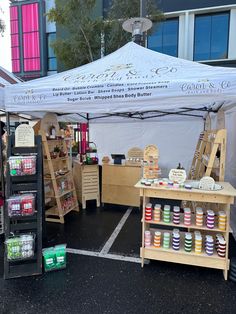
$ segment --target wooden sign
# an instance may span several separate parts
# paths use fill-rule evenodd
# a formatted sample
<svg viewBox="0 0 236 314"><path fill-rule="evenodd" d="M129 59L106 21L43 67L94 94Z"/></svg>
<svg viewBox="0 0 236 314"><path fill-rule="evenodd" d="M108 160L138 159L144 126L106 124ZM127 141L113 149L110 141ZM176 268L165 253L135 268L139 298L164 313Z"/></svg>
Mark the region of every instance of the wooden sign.
<svg viewBox="0 0 236 314"><path fill-rule="evenodd" d="M182 169L171 169L169 173L169 180L177 183L181 183L185 182L187 175L186 176L186 171Z"/></svg>
<svg viewBox="0 0 236 314"><path fill-rule="evenodd" d="M34 134L35 136L34 131L32 127L26 124L21 124L16 128L15 135L15 146L18 147L31 147L35 146L35 143L34 138L35 140Z"/></svg>
<svg viewBox="0 0 236 314"><path fill-rule="evenodd" d="M60 130L59 125L57 118L57 115L53 113L46 113L44 117L41 120L40 127L40 131L44 131L45 133L49 135L50 133L50 127L53 125L55 127L56 131L56 135L58 135L60 134Z"/></svg>

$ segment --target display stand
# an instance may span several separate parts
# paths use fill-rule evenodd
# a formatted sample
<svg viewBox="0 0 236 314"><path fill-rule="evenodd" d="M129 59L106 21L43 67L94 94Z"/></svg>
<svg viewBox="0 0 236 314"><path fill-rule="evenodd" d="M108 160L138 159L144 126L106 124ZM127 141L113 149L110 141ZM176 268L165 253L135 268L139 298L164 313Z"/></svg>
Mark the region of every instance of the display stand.
<svg viewBox="0 0 236 314"><path fill-rule="evenodd" d="M159 171L158 164L159 153L158 148L154 145L147 145L144 150L143 167L143 178L146 179L153 179L158 178Z"/></svg>
<svg viewBox="0 0 236 314"><path fill-rule="evenodd" d="M44 131L39 131L42 136L43 145L44 163L44 173L45 195L45 203L50 207L45 211L46 221L53 222L58 222L64 224L64 216L71 211L79 211L79 208L73 178L70 159L69 157L65 140L63 138L51 139L47 139L46 135ZM55 153L55 147L59 148L60 152L64 153L64 156L60 156L59 152Z"/></svg>
<svg viewBox="0 0 236 314"><path fill-rule="evenodd" d="M35 245L34 256L27 259L9 261L7 258L7 253L5 249L4 258L4 279L35 275L40 275L42 272L42 219L43 197L42 158L42 144L40 135L35 137L35 147L15 147L15 138L13 135L8 138L7 158L16 155L25 155L36 154L36 175L10 176L9 169L9 164L7 165L6 178L6 199L15 194L21 192L31 192L36 195L35 206L35 213L30 216L9 217L6 203L4 216L5 222L4 228L5 230L5 238L8 239L12 234L19 235L26 233L31 233L35 234Z"/></svg>
<svg viewBox="0 0 236 314"><path fill-rule="evenodd" d="M134 148L129 149L127 154L128 156L126 160L125 161L125 165L132 166L141 166L143 160L143 156L144 154L143 150L137 147L132 147Z"/></svg>
<svg viewBox="0 0 236 314"><path fill-rule="evenodd" d="M226 129L221 129L219 130L215 130L205 131L201 133L197 144L189 174L189 179L196 180L200 179L204 176L212 176L215 180L220 181L224 181L225 171L226 146L226 136L227 132Z"/></svg>
<svg viewBox="0 0 236 314"><path fill-rule="evenodd" d="M82 208L85 209L86 207L86 201L89 200L96 200L97 207L101 206L100 205L100 200L99 179L99 166L97 165L83 165L78 161L80 160L74 160L73 174L76 190L78 197L79 200L82 205Z"/></svg>
<svg viewBox="0 0 236 314"><path fill-rule="evenodd" d="M205 191L196 189L188 190L184 188L176 189L162 186L150 187L142 185L140 181L134 186L140 190L140 196L143 197L143 207L142 230L142 246L140 250L142 268L144 264L144 259L152 259L162 261L172 262L191 265L220 269L224 270L224 277L226 281L229 267L228 253L229 241L230 204L234 204L234 198L236 195L236 191L229 183L221 182L220 183L224 189L217 191ZM226 211L227 219L225 230L221 231L217 226L212 229L208 229L204 224L201 228L192 223L187 227L183 222L182 218L180 218L180 224L174 224L172 218L169 224L162 221L157 222L154 220L145 220L145 205L150 202L150 198L154 198L158 204L158 198L169 200L176 200L200 202L207 202L209 206L207 209L213 204L215 203L219 204L221 210ZM212 256L208 256L205 252L198 254L193 251L191 252L186 252L180 245L180 249L176 251L171 248L165 250L162 246L157 248L152 245L145 247L144 237L145 239L145 231L150 230L152 233L156 231L165 231L163 226L167 226L169 228L185 228L186 231L200 231L204 234L209 234L215 237L217 233L223 234L226 242L226 252L225 257L220 257L215 252ZM194 212L192 212L191 217L193 223ZM152 229L151 225L157 227ZM160 225L162 229L157 229ZM180 231L181 236L182 238L182 233Z"/></svg>

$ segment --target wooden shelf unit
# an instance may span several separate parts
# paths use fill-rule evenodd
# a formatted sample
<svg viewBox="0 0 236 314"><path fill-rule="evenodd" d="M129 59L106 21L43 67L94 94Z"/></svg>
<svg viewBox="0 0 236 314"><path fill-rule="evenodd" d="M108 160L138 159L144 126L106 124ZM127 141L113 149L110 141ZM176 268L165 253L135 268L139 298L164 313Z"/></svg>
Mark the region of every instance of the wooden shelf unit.
<svg viewBox="0 0 236 314"><path fill-rule="evenodd" d="M51 222L58 222L64 224L64 216L71 211L79 211L79 207L75 188L71 166L71 163L69 159L66 143L64 139L47 139L44 131L39 131L42 136L43 147L44 163L44 180L45 190L49 188L51 190L45 194L45 203L52 206L45 211L46 221ZM73 195L74 205L63 211L62 201L63 197L70 194ZM60 193L57 182L62 179L67 178L70 182L71 188ZM50 152L52 152L56 146L62 149L67 155L64 157L51 158ZM66 173L61 175L58 175L55 173L61 169L61 170L65 169Z"/></svg>
<svg viewBox="0 0 236 314"><path fill-rule="evenodd" d="M226 141L227 133L226 129L221 129L217 130L211 130L205 131L200 134L199 138L194 155L188 178L194 180L198 180L205 176L213 176L216 181L224 181L225 171L226 146ZM217 154L220 154L219 158L218 159Z"/></svg>
<svg viewBox="0 0 236 314"><path fill-rule="evenodd" d="M86 201L89 200L96 200L96 203L97 207L100 207L100 199L99 178L99 165L84 165L80 164L80 162L76 160L74 160L73 165L73 174L76 190L78 197L79 200L82 205L82 208L85 209L86 207Z"/></svg>
<svg viewBox="0 0 236 314"><path fill-rule="evenodd" d="M220 269L223 269L225 281L227 277L229 266L228 254L229 240L229 235L230 209L230 205L234 203L234 198L236 195L236 191L229 183L223 182L218 183L223 186L223 189L218 191L205 191L197 189L188 190L184 188L178 189L173 189L168 187L158 186L143 186L140 181L134 186L140 190L140 195L143 199L142 237L142 246L140 249L141 262L142 268L144 265L144 259L151 259L163 261L179 263L198 266ZM215 204L219 204L220 209L225 211L227 216L226 231L221 231L217 228L213 229L209 229L206 227L198 227L194 225L186 226L181 223L179 226L172 223L157 222L151 221L145 221L145 205L150 202L150 198L158 199L158 198L170 200L177 200L209 203L209 205ZM225 258L220 257L217 255L209 256L203 253L202 254L190 253L186 252L182 249L179 251L175 251L171 249L166 250L162 248L148 247L144 247L144 234L145 230L152 230L149 226L154 225L166 226L176 228L186 228L186 231L199 230L203 233L208 234L220 233L224 235L226 242L226 254ZM162 228L157 231L164 231Z"/></svg>

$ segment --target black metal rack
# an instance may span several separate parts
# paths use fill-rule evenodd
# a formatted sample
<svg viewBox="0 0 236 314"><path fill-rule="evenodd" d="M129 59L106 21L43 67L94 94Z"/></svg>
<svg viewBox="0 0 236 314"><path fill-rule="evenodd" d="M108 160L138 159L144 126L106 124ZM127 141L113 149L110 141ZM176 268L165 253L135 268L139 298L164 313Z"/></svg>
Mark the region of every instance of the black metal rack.
<svg viewBox="0 0 236 314"><path fill-rule="evenodd" d="M34 193L36 197L35 202L35 214L31 216L17 217L9 217L6 203L5 206L4 218L5 238L8 239L12 234L17 235L31 232L36 235L35 242L35 253L32 258L16 261L9 261L7 258L7 253L5 249L4 258L4 277L5 279L42 274L42 221L43 197L43 178L42 143L41 136L35 136L35 147L15 147L15 139L14 135L11 135L8 140L7 158L16 155L25 155L36 154L36 175L14 176L10 176L9 168L9 164L7 164L6 179L6 199L19 192L30 192Z"/></svg>

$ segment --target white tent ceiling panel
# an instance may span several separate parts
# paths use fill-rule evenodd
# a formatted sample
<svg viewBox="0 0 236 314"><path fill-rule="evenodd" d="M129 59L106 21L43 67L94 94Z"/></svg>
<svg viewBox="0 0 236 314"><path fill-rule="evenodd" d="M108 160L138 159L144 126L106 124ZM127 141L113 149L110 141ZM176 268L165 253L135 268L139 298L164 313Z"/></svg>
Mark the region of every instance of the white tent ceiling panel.
<svg viewBox="0 0 236 314"><path fill-rule="evenodd" d="M109 55L96 61L72 70L6 88L6 110L12 112L22 112L43 111L47 112L93 114L103 114L153 111L158 110L162 111L171 110L172 112L181 108L190 108L194 109L203 107L220 106L224 103L228 105L236 103L236 69L213 67L164 55L142 47L131 42Z"/></svg>

